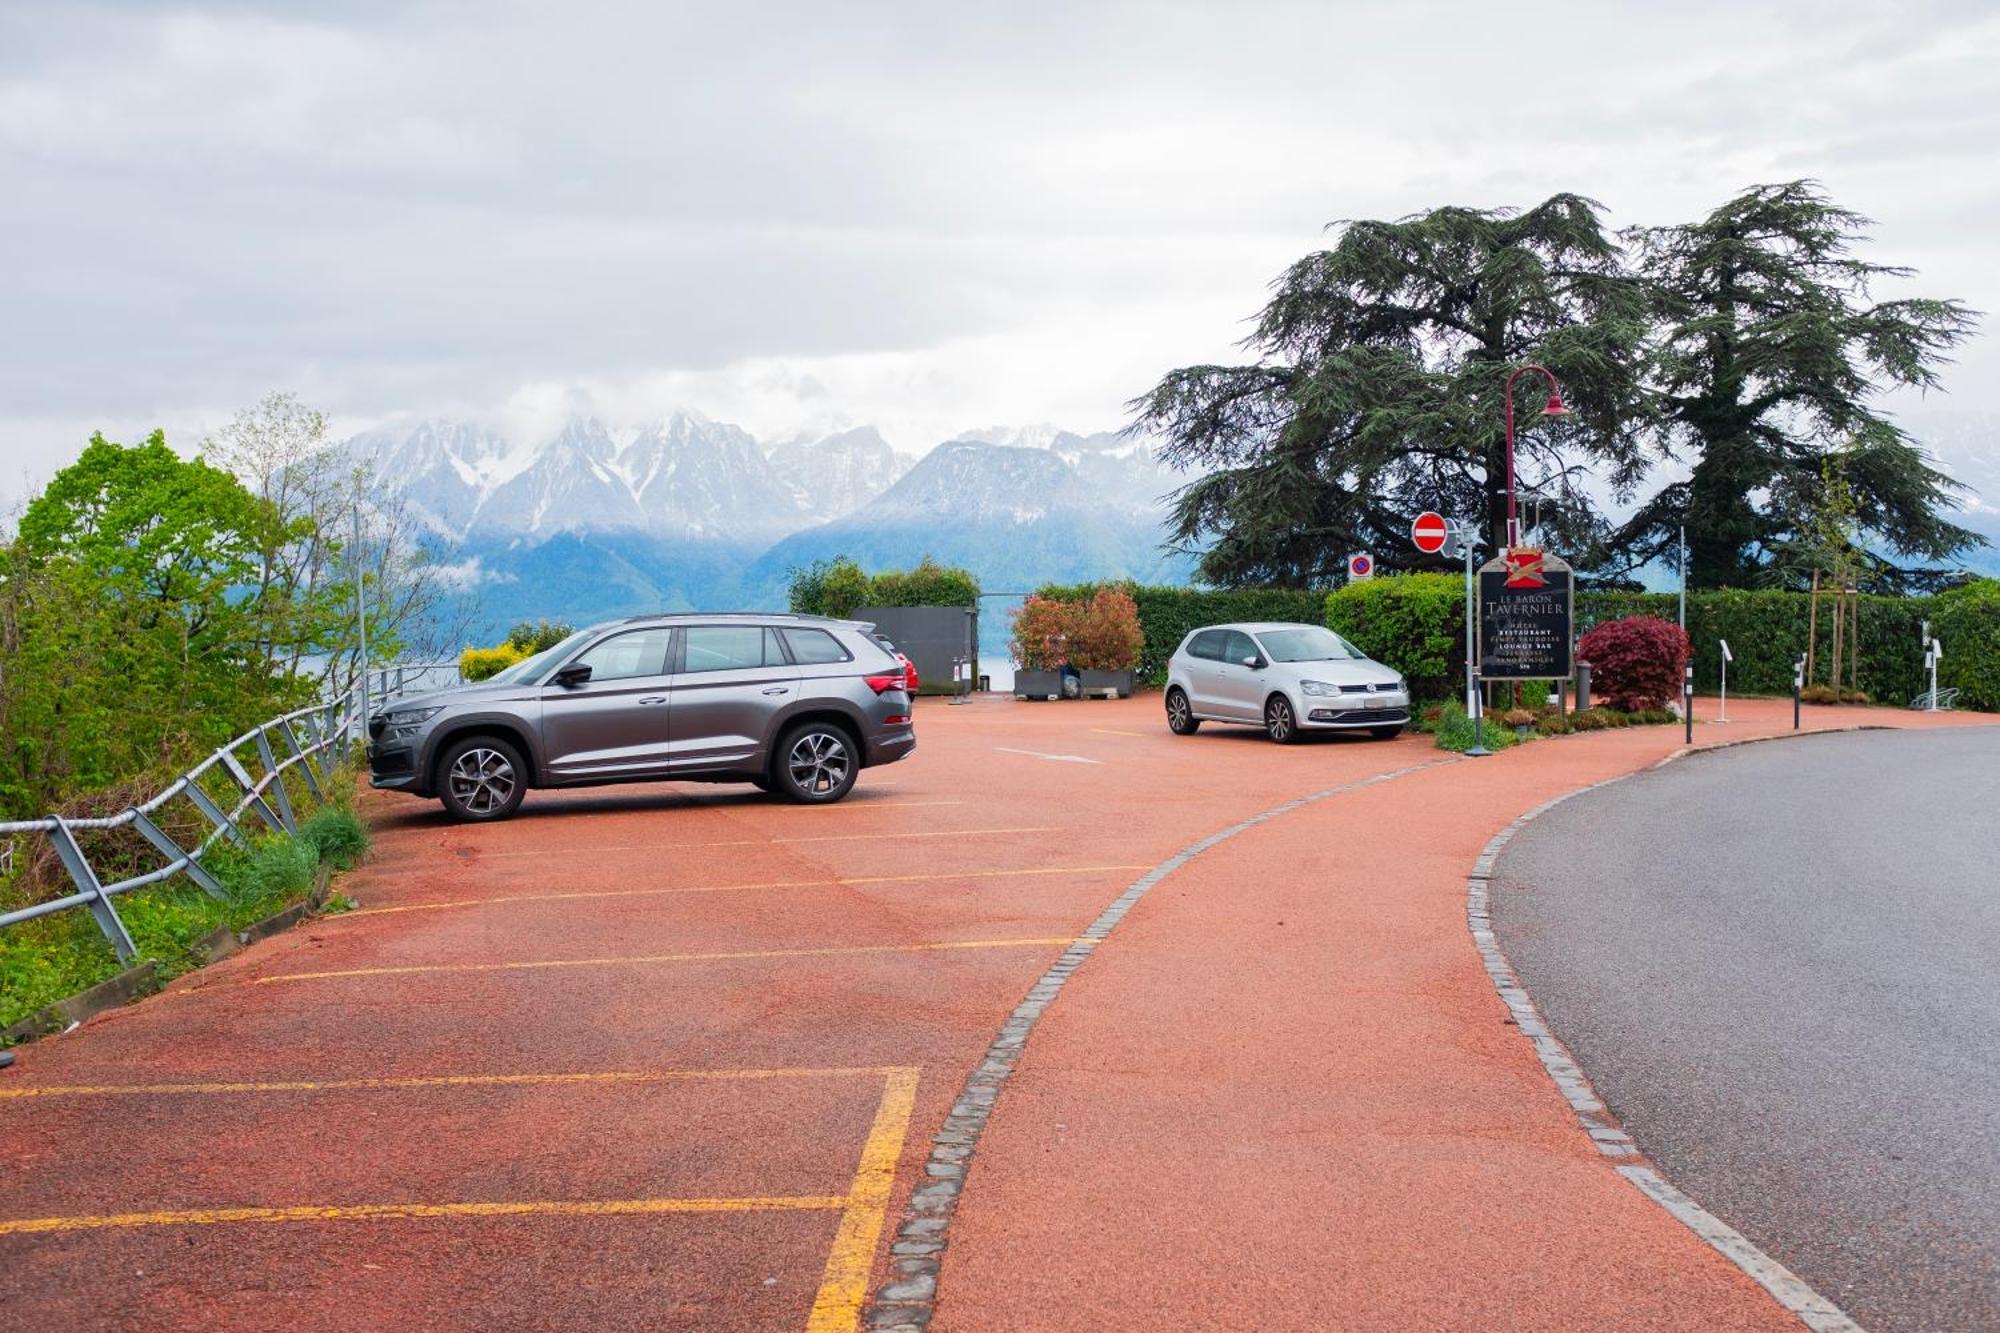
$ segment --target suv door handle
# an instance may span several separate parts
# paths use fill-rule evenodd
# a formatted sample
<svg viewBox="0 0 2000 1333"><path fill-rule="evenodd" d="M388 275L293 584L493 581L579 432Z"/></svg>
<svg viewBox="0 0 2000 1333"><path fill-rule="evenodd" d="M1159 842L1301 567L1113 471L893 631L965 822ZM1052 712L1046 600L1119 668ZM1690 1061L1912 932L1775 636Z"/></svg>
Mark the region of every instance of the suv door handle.
<svg viewBox="0 0 2000 1333"><path fill-rule="evenodd" d="M643 697L637 700L637 703L641 705L655 705L667 702L667 696L657 696L651 696Z"/></svg>
<svg viewBox="0 0 2000 1333"><path fill-rule="evenodd" d="M766 688L761 692L766 695L782 695L789 692L789 687L776 686Z"/></svg>

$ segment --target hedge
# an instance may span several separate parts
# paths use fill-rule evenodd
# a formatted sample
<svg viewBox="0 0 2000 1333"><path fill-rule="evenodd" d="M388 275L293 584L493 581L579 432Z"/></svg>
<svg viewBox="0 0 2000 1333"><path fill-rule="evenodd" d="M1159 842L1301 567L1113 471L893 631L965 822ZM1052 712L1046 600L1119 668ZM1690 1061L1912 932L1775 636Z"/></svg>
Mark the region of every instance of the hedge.
<svg viewBox="0 0 2000 1333"><path fill-rule="evenodd" d="M1168 659L1189 631L1211 624L1254 621L1321 622L1326 594L1323 590L1278 588L1204 589L1179 586L1148 586L1119 583L1137 602L1144 642L1137 674L1141 684L1158 685L1165 683ZM1086 601L1095 594L1101 583L1050 585L1037 589L1038 595L1062 601Z"/></svg>
<svg viewBox="0 0 2000 1333"><path fill-rule="evenodd" d="M1464 581L1462 576L1443 573L1412 573L1355 581L1326 595L1323 609L1324 623L1372 657L1396 668L1409 682L1418 698L1443 699L1454 697L1464 676Z"/></svg>
<svg viewBox="0 0 2000 1333"><path fill-rule="evenodd" d="M1463 672L1463 582L1451 573L1382 576L1333 591L1289 588L1208 589L1125 585L1137 601L1145 642L1139 671L1143 684L1163 684L1168 658L1189 631L1207 624L1262 620L1325 623L1410 679L1421 697L1450 698ZM1930 619L1947 652L1938 677L1941 688L1960 688L1959 706L2000 710L2000 580L1985 579L1935 597L1859 597L1861 642L1860 688L1880 703L1903 704L1928 687L1922 671L1921 622ZM1746 694L1789 695L1794 661L1806 645L1810 597L1799 592L1723 590L1689 592L1687 629L1693 643L1697 690L1709 694L1718 686L1721 637L1731 644L1730 690ZM1587 591L1576 594L1576 632L1580 635L1602 621L1642 614L1677 621L1678 597L1670 593ZM1819 680L1826 680L1832 641L1832 598L1821 596L1815 665ZM1039 594L1067 601L1087 599L1099 584L1043 586Z"/></svg>

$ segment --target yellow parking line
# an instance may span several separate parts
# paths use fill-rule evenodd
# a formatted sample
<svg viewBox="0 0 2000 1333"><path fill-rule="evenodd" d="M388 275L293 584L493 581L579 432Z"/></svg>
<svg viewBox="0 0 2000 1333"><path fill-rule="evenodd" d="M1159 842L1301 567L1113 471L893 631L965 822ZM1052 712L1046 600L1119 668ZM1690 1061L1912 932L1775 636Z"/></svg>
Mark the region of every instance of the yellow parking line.
<svg viewBox="0 0 2000 1333"><path fill-rule="evenodd" d="M430 964L360 968L282 974L260 977L250 984L365 976L518 971L582 967L860 955L890 953L967 950L1030 946L1069 945L1072 937L1042 937L981 941L962 941L899 945L884 945L696 953L484 963Z"/></svg>
<svg viewBox="0 0 2000 1333"><path fill-rule="evenodd" d="M898 1162L912 1113L919 1072L915 1067L888 1071L884 1094L864 1146L808 1322L807 1333L850 1333L857 1325Z"/></svg>
<svg viewBox="0 0 2000 1333"><path fill-rule="evenodd" d="M1141 870L1148 867L1138 864L1098 865L997 870L983 870L907 875L821 878L812 880L758 881L699 886L553 892L438 901L358 909L342 914L345 918L472 907L497 904L692 894L817 887L833 887L959 879L994 878Z"/></svg>
<svg viewBox="0 0 2000 1333"><path fill-rule="evenodd" d="M1147 734L1132 731L1094 727L1089 729L1097 733L1133 737L1144 738Z"/></svg>
<svg viewBox="0 0 2000 1333"><path fill-rule="evenodd" d="M1013 827L911 832L876 832L835 835L821 835L685 842L590 846L565 849L560 855L566 858L579 854L608 854L641 851L654 852L847 840L915 839L1056 831L1062 826L1023 826ZM482 852L480 860L534 856L549 857L551 853L545 850Z"/></svg>
<svg viewBox="0 0 2000 1333"><path fill-rule="evenodd" d="M896 1066L718 1070L656 1070L379 1077L343 1079L172 1083L125 1085L53 1085L44 1087L0 1088L0 1100L81 1096L155 1095L203 1095L504 1086L617 1084L623 1085L685 1081L723 1081L880 1075L897 1072Z"/></svg>
<svg viewBox="0 0 2000 1333"><path fill-rule="evenodd" d="M662 1198L592 1201L566 1200L430 1204L402 1203L328 1206L240 1207L0 1220L0 1235L157 1226L467 1217L506 1217L531 1215L596 1216L650 1214L828 1210L848 1208L851 1201L843 1196L771 1196L735 1198Z"/></svg>

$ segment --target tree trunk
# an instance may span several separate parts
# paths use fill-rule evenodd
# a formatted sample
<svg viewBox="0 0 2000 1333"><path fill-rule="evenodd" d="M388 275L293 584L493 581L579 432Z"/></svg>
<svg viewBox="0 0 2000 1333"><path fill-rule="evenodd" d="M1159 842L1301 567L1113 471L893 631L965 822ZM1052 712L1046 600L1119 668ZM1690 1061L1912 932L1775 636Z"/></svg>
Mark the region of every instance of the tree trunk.
<svg viewBox="0 0 2000 1333"><path fill-rule="evenodd" d="M1832 618L1832 638L1829 683L1833 689L1837 700L1841 684L1843 633L1844 593L1836 577Z"/></svg>

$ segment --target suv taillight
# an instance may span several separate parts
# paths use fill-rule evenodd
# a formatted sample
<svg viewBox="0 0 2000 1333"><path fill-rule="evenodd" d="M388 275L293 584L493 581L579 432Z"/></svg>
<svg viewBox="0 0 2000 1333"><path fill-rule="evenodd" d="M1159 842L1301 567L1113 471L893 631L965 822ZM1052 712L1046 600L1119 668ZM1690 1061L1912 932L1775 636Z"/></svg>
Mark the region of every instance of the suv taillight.
<svg viewBox="0 0 2000 1333"><path fill-rule="evenodd" d="M894 690L902 690L905 686L905 678L902 672L894 674L879 674L869 675L864 678L866 684L878 695Z"/></svg>

